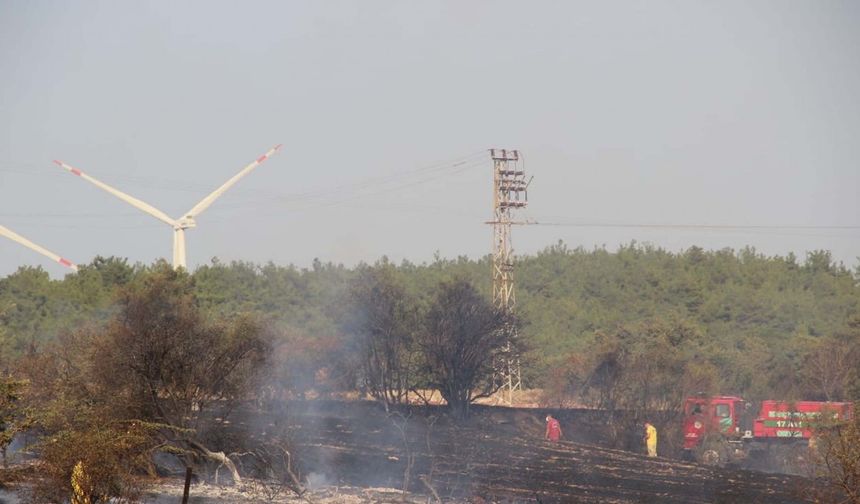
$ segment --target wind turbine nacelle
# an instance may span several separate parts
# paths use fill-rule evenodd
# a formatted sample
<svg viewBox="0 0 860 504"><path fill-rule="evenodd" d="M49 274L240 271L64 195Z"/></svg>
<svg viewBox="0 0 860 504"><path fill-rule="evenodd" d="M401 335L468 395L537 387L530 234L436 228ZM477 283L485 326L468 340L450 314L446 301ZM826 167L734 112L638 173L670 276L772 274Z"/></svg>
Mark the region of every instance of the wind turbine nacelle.
<svg viewBox="0 0 860 504"><path fill-rule="evenodd" d="M185 229L192 228L196 227L196 222L193 217L187 216L182 218L177 221L177 227L181 229Z"/></svg>
<svg viewBox="0 0 860 504"><path fill-rule="evenodd" d="M60 161L54 162L71 173L84 179L132 206L150 215L172 227L174 238L173 263L174 267L181 268L186 267L185 229L196 227L195 219L226 191L281 148L281 145L277 145L249 164L185 213L183 217L175 219L149 204L137 199L90 176ZM0 226L0 235L9 237L61 263L74 269L75 267L72 263L58 256L40 248Z"/></svg>

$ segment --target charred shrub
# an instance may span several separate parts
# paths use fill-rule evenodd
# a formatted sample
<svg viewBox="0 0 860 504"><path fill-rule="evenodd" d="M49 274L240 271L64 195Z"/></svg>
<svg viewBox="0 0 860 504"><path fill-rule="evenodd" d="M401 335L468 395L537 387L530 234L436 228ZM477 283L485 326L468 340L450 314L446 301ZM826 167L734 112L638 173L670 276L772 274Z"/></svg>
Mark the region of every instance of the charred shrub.
<svg viewBox="0 0 860 504"><path fill-rule="evenodd" d="M581 405L579 394L586 378L584 374L589 370L585 355L581 353L571 353L554 363L546 370L539 400L541 407L559 408L573 408Z"/></svg>
<svg viewBox="0 0 860 504"><path fill-rule="evenodd" d="M112 425L105 427L94 427L84 430L66 430L55 434L41 443L40 478L33 489L32 502L68 503L74 492L93 503L112 502L133 502L137 500L143 487L142 475L150 469L150 455L155 446L154 438L145 426L133 423Z"/></svg>
<svg viewBox="0 0 860 504"><path fill-rule="evenodd" d="M158 431L163 442L178 449L193 452L200 463L225 465L236 483L240 478L232 461L217 447L209 448L200 436L216 426L216 418L223 419L235 404L246 396L255 382L256 371L263 363L270 347L266 331L254 317L240 316L233 320L207 321L199 310L193 292L193 282L190 277L165 265L141 282L122 291L119 297L119 312L92 346L92 362L99 362L92 369L91 377L96 390L125 409L117 408L122 416L166 425L172 428Z"/></svg>
<svg viewBox="0 0 860 504"><path fill-rule="evenodd" d="M821 477L828 481L835 492L844 494L842 502L860 504L860 413L860 401L854 404L854 415L850 420L843 422L831 422L820 425L813 444L813 460L815 464L816 476Z"/></svg>
<svg viewBox="0 0 860 504"><path fill-rule="evenodd" d="M8 376L0 378L0 449L4 469L7 465L7 449L12 442L16 434L28 428L30 424L30 417L21 403L22 399L29 382Z"/></svg>
<svg viewBox="0 0 860 504"><path fill-rule="evenodd" d="M21 369L33 384L28 402L44 440L41 445L46 477L39 491L43 500L60 502L69 492L71 475L78 465L83 488L97 501L108 497L133 499L142 469L154 472L148 461L154 445L181 455L186 464L211 467L226 466L234 482L240 482L239 472L222 446L207 444L205 435L218 427L236 402L246 397L269 347L262 325L251 316L240 316L232 320L206 320L198 309L190 276L163 263L119 291L116 314L104 324L88 326L60 335L58 342L23 360Z"/></svg>

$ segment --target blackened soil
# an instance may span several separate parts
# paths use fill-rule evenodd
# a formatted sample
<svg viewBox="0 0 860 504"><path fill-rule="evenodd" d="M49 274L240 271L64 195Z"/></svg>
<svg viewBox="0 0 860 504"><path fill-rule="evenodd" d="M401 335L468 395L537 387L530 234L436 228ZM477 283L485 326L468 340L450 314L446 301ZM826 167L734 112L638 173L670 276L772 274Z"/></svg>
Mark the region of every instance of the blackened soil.
<svg viewBox="0 0 860 504"><path fill-rule="evenodd" d="M297 401L277 405L274 411L252 413L250 409L237 412L231 430L238 436L250 436L259 447L286 441L302 477L325 484L402 487L408 474L409 490L431 495L431 486L442 499L469 499L491 502L592 503L788 503L810 502L816 490L811 480L748 471L715 469L665 458L650 459L642 455L579 442L544 442L542 412L498 407L479 407L468 422L455 422L437 408L415 408L388 414L376 403L328 401ZM247 446L248 440L233 442Z"/></svg>

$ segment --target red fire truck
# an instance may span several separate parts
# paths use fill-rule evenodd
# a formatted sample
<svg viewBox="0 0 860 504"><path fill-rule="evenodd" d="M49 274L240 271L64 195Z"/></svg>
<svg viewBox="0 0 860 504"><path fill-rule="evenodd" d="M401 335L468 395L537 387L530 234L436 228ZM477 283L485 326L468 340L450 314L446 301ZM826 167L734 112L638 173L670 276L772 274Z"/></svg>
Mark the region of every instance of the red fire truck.
<svg viewBox="0 0 860 504"><path fill-rule="evenodd" d="M767 457L768 453L774 450L789 454L778 456L783 459L791 457L791 450L808 447L816 426L844 420L852 415L852 404L842 402L790 401L764 400L759 408L737 396L716 396L712 397L693 397L686 399L684 411L684 449L689 457L706 463L720 465L745 459Z"/></svg>

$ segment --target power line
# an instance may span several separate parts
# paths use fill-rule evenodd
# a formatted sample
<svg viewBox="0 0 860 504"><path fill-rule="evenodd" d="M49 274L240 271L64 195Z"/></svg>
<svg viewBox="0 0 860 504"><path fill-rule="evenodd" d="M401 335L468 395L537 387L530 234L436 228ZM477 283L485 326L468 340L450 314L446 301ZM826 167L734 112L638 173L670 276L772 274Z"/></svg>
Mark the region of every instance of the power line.
<svg viewBox="0 0 860 504"><path fill-rule="evenodd" d="M283 207L298 203L307 208L338 206L352 201L371 198L383 194L410 188L445 178L485 164L483 157L486 153L482 150L396 173L363 178L342 184L294 194L281 194L270 191L245 189L238 190L253 198L238 202L225 202L218 206L222 208L235 208L248 207L259 208L269 206ZM44 218L57 219L99 218L109 219L132 216L138 214L122 213L101 214L93 213L33 213L21 214L9 213L0 216L27 220ZM130 181L143 181L146 187L146 179L138 177L120 177L111 178ZM175 183L161 178L162 183L175 185ZM14 171L1 168L0 171Z"/></svg>
<svg viewBox="0 0 860 504"><path fill-rule="evenodd" d="M548 226L604 228L627 228L697 230L856 230L860 229L860 225L750 225L728 224L660 224L626 223L586 222L552 222L536 221L529 224Z"/></svg>
<svg viewBox="0 0 860 504"><path fill-rule="evenodd" d="M474 162L478 158L484 156L485 150L480 150L403 171L363 178L333 186L328 186L306 192L293 194L286 194L265 190L245 188L237 189L235 196L249 196L255 198L254 202L259 202L259 195L269 199L292 201L312 198L342 191L366 187L382 183L389 183L402 179L446 170ZM191 192L201 190L210 190L211 186L192 181L172 179L148 176L139 176L120 174L112 174L109 178L113 181L120 181L133 183L138 187L145 187L166 190L175 190ZM48 167L28 162L14 165L0 165L0 172L34 175L49 175L52 170ZM97 176L99 172L87 171Z"/></svg>
<svg viewBox="0 0 860 504"><path fill-rule="evenodd" d="M329 189L321 189L293 195L286 195L274 198L244 202L236 202L222 206L226 208L246 207L250 204L256 207L265 206L287 206L297 203L306 203L305 207L313 208L335 206L354 200L369 198L426 184L431 182L445 180L450 176L458 174L473 168L487 165L484 160L462 160L447 165L441 166L429 172L421 173L416 170L396 175L363 180Z"/></svg>

